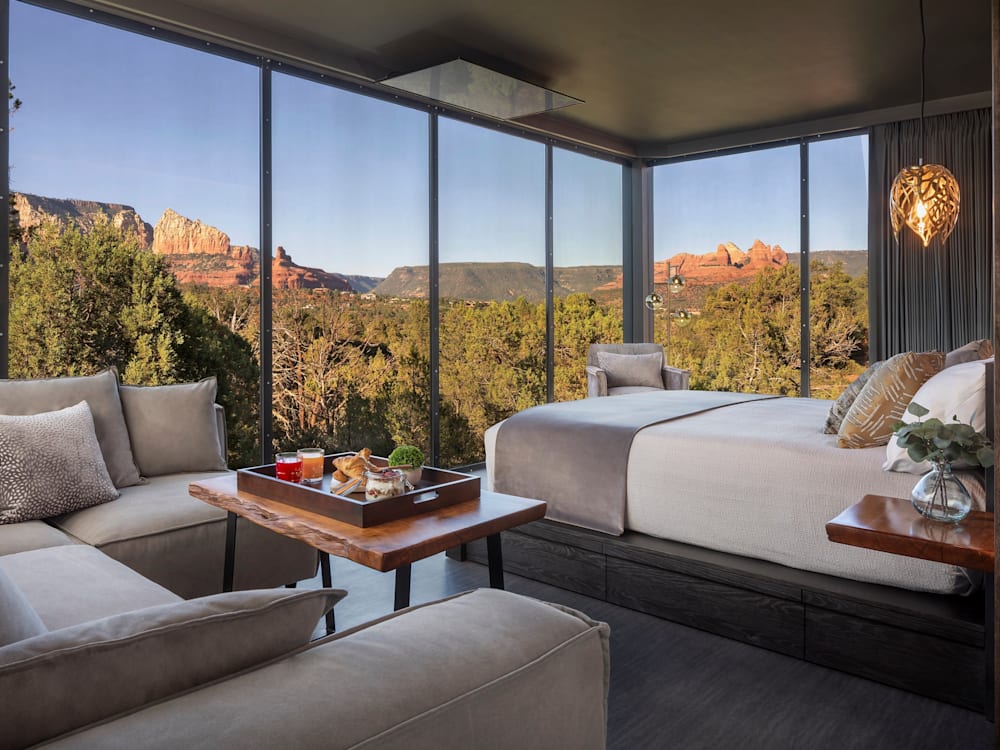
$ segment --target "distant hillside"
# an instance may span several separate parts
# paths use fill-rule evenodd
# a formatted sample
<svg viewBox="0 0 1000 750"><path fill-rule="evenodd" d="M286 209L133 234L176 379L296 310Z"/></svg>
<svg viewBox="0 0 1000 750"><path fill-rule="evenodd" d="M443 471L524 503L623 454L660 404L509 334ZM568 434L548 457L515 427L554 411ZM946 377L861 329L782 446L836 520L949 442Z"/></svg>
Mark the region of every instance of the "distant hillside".
<svg viewBox="0 0 1000 750"><path fill-rule="evenodd" d="M440 293L442 297L482 301L495 300L511 300L522 297L531 302L542 302L545 297L545 276L543 267L522 263L508 262L504 263L444 263L440 265ZM621 266L576 266L554 268L554 294L559 297L578 292L590 294L599 287L613 281L621 274ZM386 279L372 290L382 296L409 298L424 298L428 295L429 271L428 266L406 266L395 268Z"/></svg>
<svg viewBox="0 0 1000 750"><path fill-rule="evenodd" d="M377 277L358 275L349 275L345 274L344 277L348 282L352 290L359 293L366 293L372 290L385 279L381 277Z"/></svg>
<svg viewBox="0 0 1000 750"><path fill-rule="evenodd" d="M810 251L811 260L818 260L830 264L839 262L843 264L845 272L852 277L860 276L868 270L868 255L866 250L826 250L822 251ZM801 257L797 254L789 255L789 263L798 265Z"/></svg>

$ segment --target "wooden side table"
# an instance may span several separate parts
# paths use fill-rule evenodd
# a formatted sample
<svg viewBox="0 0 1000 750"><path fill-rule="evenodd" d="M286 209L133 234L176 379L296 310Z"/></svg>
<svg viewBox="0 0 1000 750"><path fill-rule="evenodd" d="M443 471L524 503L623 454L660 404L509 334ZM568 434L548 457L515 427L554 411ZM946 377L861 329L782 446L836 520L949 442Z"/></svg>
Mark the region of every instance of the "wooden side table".
<svg viewBox="0 0 1000 750"><path fill-rule="evenodd" d="M984 622L985 626L985 715L994 721L994 641L992 630L994 619L994 512L973 511L962 521L956 524L932 521L920 515L909 500L875 495L866 495L863 499L848 508L826 524L827 537L833 542L970 568L986 573Z"/></svg>

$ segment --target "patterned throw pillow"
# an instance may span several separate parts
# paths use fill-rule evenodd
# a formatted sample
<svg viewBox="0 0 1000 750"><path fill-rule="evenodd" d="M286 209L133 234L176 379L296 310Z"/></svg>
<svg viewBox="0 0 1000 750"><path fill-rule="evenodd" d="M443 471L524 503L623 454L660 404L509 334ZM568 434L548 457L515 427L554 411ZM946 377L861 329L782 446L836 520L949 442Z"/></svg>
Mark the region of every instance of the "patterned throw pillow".
<svg viewBox="0 0 1000 750"><path fill-rule="evenodd" d="M96 436L93 419L86 400L61 410L26 416L0 415L0 523L11 523L54 516L116 499L119 494L112 483Z"/></svg>
<svg viewBox="0 0 1000 750"><path fill-rule="evenodd" d="M881 360L872 363L845 389L831 406L825 423L824 434L838 434L841 424L848 411L863 388L883 363Z"/></svg>
<svg viewBox="0 0 1000 750"><path fill-rule="evenodd" d="M842 448L861 448L886 445L893 434L893 427L900 419L917 390L936 373L943 369L945 354L938 352L919 353L906 352L887 359L862 389L845 416L838 433L838 445Z"/></svg>
<svg viewBox="0 0 1000 750"><path fill-rule="evenodd" d="M598 365L606 374L608 387L644 386L662 389L664 386L662 377L663 355L659 352L643 354L621 354L599 351L597 355Z"/></svg>
<svg viewBox="0 0 1000 750"><path fill-rule="evenodd" d="M972 341L945 354L945 368L951 367L955 365L967 362L981 360L993 356L993 351L992 342L988 339L981 339Z"/></svg>

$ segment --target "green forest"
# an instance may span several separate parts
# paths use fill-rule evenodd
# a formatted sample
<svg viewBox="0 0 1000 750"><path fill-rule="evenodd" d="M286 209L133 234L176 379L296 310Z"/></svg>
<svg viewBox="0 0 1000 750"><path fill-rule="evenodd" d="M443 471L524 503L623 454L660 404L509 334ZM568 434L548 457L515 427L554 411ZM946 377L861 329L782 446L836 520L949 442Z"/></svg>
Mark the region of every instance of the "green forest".
<svg viewBox="0 0 1000 750"><path fill-rule="evenodd" d="M10 377L44 377L93 373L113 364L126 384L167 384L216 375L219 382L218 400L227 410L231 467L259 463L260 307L259 288L181 287L162 257L141 248L134 239L105 222L86 234L52 224L34 228L21 252L13 253L10 272ZM414 443L430 455L430 308L426 300L363 299L361 295L324 290L275 290L273 294L272 369L274 450L317 444L331 452L369 447L383 456L397 443ZM477 302L443 299L440 308L440 465L457 466L483 460L483 430L514 412L546 401L546 305L524 301ZM692 369L692 388L799 395L799 268L790 264L708 292L702 310L684 327L672 322L669 333L669 364ZM840 265L815 262L811 266L811 395L832 398L860 371L867 357L867 278L849 276ZM589 343L622 341L621 305L600 304L586 294L573 294L554 300L554 373L556 401L586 396L584 367ZM667 342L667 315L656 319L656 341Z"/></svg>

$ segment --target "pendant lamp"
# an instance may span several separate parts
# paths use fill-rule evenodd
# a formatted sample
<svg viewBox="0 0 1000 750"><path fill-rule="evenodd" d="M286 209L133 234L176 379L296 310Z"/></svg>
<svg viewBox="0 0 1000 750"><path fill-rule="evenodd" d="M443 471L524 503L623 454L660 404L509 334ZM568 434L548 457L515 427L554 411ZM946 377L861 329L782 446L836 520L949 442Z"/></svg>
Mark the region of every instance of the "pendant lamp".
<svg viewBox="0 0 1000 750"><path fill-rule="evenodd" d="M920 239L925 249L935 236L940 235L943 244L955 228L960 207L960 191L956 179L946 167L936 164L923 164L924 146L925 67L926 49L926 35L923 4L920 0L921 44L920 154L918 166L903 167L892 184L890 199L890 212L893 231L898 242L900 231L904 225L910 228Z"/></svg>

